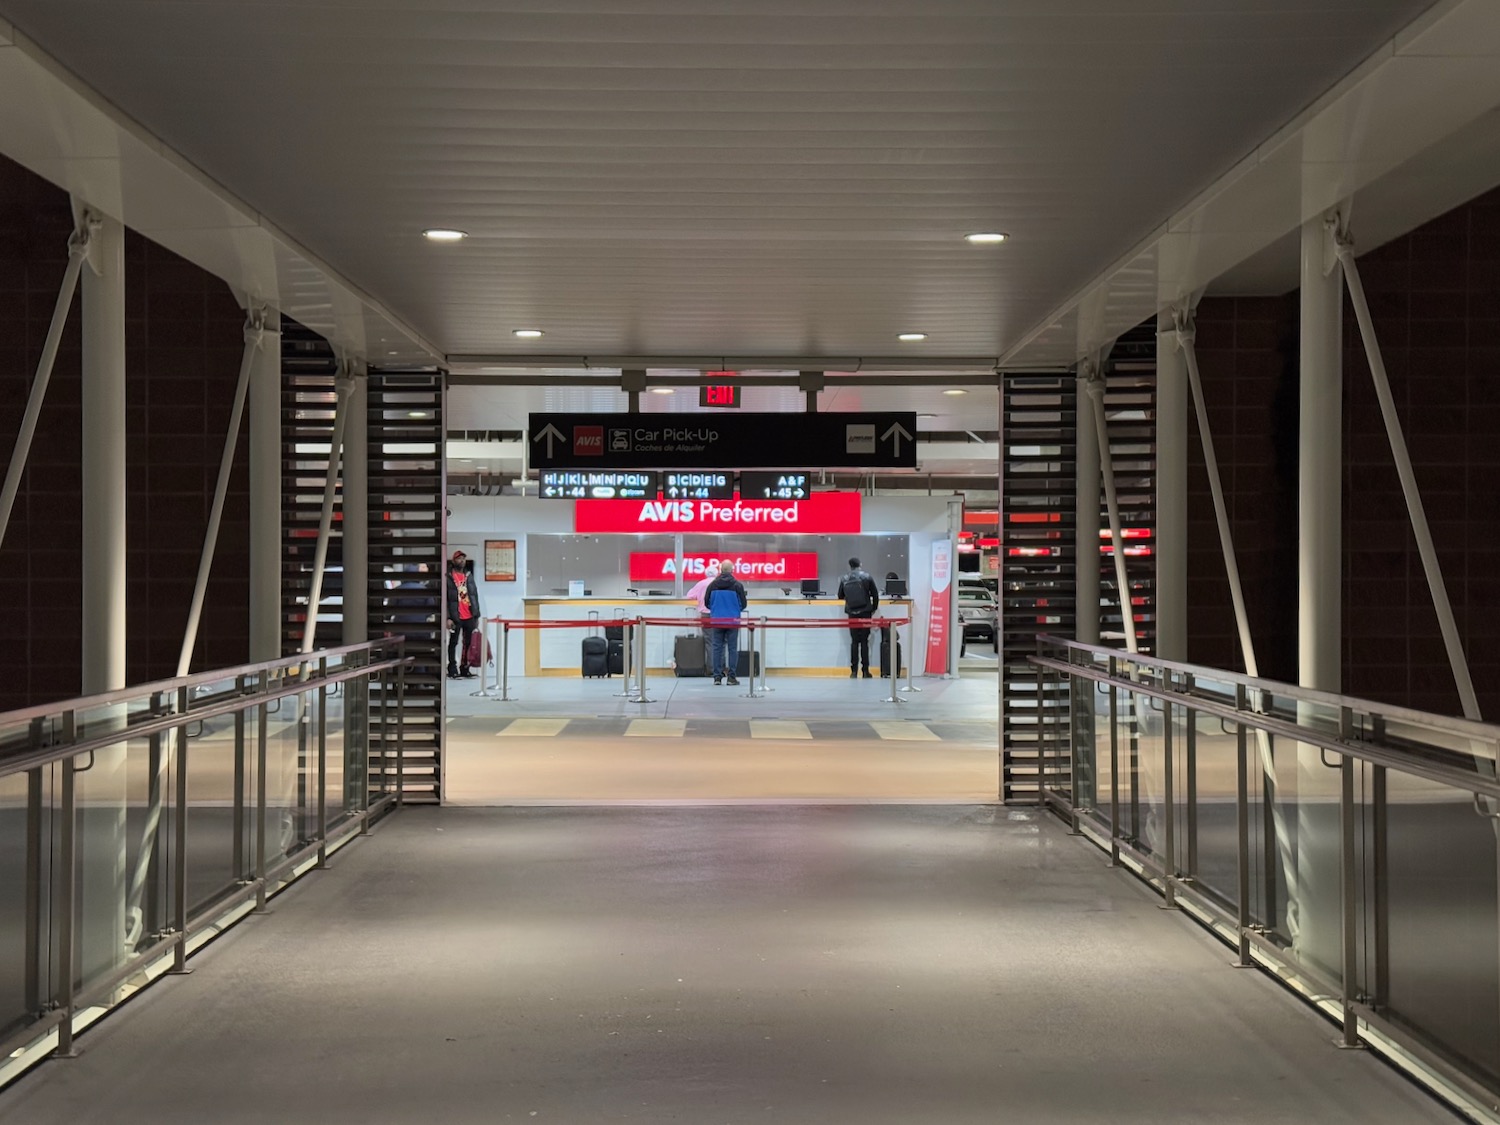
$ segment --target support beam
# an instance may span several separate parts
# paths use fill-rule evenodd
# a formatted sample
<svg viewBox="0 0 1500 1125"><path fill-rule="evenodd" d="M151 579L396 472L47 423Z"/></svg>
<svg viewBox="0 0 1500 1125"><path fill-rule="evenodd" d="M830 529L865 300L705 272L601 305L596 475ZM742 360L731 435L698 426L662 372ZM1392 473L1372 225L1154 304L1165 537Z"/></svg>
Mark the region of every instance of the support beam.
<svg viewBox="0 0 1500 1125"><path fill-rule="evenodd" d="M244 328L244 348L210 513L176 673L179 678L188 674L199 631L200 621L219 532L251 375L257 353L265 341L264 324L253 313Z"/></svg>
<svg viewBox="0 0 1500 1125"><path fill-rule="evenodd" d="M647 371L643 368L621 370L620 387L627 393L627 413L636 414L640 413L641 394L647 389Z"/></svg>
<svg viewBox="0 0 1500 1125"><path fill-rule="evenodd" d="M1188 366L1172 311L1159 317L1156 358L1157 403L1156 408L1156 522L1154 552L1156 571L1156 655L1167 660L1187 661L1187 530Z"/></svg>
<svg viewBox="0 0 1500 1125"><path fill-rule="evenodd" d="M368 428L368 374L365 370L354 377L348 404L343 446L342 537L343 594L342 599L342 640L345 645L369 641L368 609L369 605L369 500L368 477L369 451Z"/></svg>
<svg viewBox="0 0 1500 1125"><path fill-rule="evenodd" d="M249 555L249 661L256 662L270 661L282 656L282 570L284 553L282 539L282 379L280 314L272 307L252 305L246 309L263 323L265 335L263 345L255 354L249 389Z"/></svg>
<svg viewBox="0 0 1500 1125"><path fill-rule="evenodd" d="M340 466L354 380L349 371L344 368L336 378L336 396L334 428L330 444L324 490L303 637L300 650L305 656L314 646L329 545L332 531L332 520L340 474Z"/></svg>
<svg viewBox="0 0 1500 1125"><path fill-rule="evenodd" d="M1338 222L1337 216L1310 220L1302 229L1301 260L1300 418L1299 437L1299 685L1334 692L1341 691L1342 441L1342 284L1330 251L1332 234Z"/></svg>
<svg viewBox="0 0 1500 1125"><path fill-rule="evenodd" d="M1100 638L1100 582L1099 535L1101 528L1101 492L1099 447L1094 430L1093 407L1080 378L1075 384L1074 409L1075 482L1075 639L1081 643L1098 645Z"/></svg>
<svg viewBox="0 0 1500 1125"><path fill-rule="evenodd" d="M1139 652L1138 637L1134 619L1133 602L1128 576L1122 524L1111 456L1104 403L1105 383L1101 362L1089 359L1084 366L1084 388L1091 410L1098 449L1100 472L1103 481L1118 595L1127 649L1132 654Z"/></svg>
<svg viewBox="0 0 1500 1125"><path fill-rule="evenodd" d="M820 370L800 370L798 377L798 385L805 395L805 413L816 413L818 409L818 395L824 388L826 384L826 377L824 372Z"/></svg>
<svg viewBox="0 0 1500 1125"><path fill-rule="evenodd" d="M125 348L124 231L119 222L85 211L85 221L98 224L89 249L89 269L83 271L82 365L82 495L83 514L80 607L83 631L81 692L86 695L112 691L126 686L126 371Z"/></svg>

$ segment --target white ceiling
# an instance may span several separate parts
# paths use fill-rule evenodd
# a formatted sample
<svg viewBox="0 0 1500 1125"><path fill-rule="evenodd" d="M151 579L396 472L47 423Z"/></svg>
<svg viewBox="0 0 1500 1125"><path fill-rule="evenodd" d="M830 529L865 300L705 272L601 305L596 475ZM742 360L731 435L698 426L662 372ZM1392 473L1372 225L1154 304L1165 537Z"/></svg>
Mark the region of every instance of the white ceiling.
<svg viewBox="0 0 1500 1125"><path fill-rule="evenodd" d="M0 14L119 111L234 197L238 225L275 230L277 246L409 342L447 354L705 354L940 357L1017 355L1022 341L1070 360L1083 329L1059 319L1166 224L1284 126L1431 5L1428 0L950 0L526 0L0 0ZM74 188L90 181L75 158L71 119L33 103L42 82L29 71L0 104L0 148ZM1240 205L1216 216L1242 236L1228 267L1281 238L1291 226ZM211 217L178 225L175 249L210 260ZM457 247L429 245L416 232L430 225L457 225L473 235ZM971 248L961 235L997 227L1015 236L1001 248ZM1113 315L1149 315L1160 286L1154 271L1146 294ZM546 348L516 346L512 328L544 327ZM372 357L408 346L371 333L362 341ZM1490 16L1497 5L1473 0L1435 8ZM893 339L899 330L927 331L928 341L908 348ZM1344 141L1369 131L1370 116L1345 123ZM1442 128L1471 128L1483 104ZM1359 186L1392 172L1390 163L1363 172Z"/></svg>

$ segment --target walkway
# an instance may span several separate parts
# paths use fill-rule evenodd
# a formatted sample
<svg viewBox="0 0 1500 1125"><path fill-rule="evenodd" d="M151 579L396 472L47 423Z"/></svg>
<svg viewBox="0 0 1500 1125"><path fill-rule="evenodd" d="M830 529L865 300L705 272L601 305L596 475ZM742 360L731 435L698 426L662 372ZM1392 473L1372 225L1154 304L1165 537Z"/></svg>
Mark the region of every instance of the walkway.
<svg viewBox="0 0 1500 1125"><path fill-rule="evenodd" d="M193 976L166 980L82 1039L81 1059L47 1064L0 1098L0 1117L30 1125L317 1122L321 1125L638 1122L992 1125L996 1122L1428 1125L1458 1120L1369 1054L1335 1050L1332 1028L1259 973L1233 971L1228 951L1050 821L1022 809L933 806L407 809L274 903L273 916L248 920L195 958Z"/></svg>

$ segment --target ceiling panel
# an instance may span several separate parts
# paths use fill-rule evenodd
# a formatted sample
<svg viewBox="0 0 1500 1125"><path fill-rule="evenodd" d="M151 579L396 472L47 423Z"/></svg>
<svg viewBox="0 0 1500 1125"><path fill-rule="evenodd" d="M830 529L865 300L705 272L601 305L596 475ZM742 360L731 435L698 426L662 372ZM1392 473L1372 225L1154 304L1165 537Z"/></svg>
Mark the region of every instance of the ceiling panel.
<svg viewBox="0 0 1500 1125"><path fill-rule="evenodd" d="M109 99L449 354L512 352L514 327L544 327L546 350L560 353L890 355L900 330L929 333L912 355L999 355L1427 7L1427 0L1217 0L769 0L565 0L544 5L468 0L201 0L0 0L0 13ZM452 248L426 244L416 232L436 224L470 230L472 238ZM1015 236L1006 246L979 250L961 241L967 231L999 228Z"/></svg>

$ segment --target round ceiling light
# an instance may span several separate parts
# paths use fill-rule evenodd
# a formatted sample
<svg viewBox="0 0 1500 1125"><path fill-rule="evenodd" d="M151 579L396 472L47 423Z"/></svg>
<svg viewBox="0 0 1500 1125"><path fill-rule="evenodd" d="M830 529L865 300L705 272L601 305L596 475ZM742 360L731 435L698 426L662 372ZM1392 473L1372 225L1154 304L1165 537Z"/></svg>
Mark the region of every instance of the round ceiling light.
<svg viewBox="0 0 1500 1125"><path fill-rule="evenodd" d="M966 241L978 245L991 245L1006 242L1009 236L1005 233L999 232L979 232L966 235Z"/></svg>
<svg viewBox="0 0 1500 1125"><path fill-rule="evenodd" d="M946 388L942 393L949 396L956 396L965 395L968 393L966 389L957 387L950 388Z"/></svg>
<svg viewBox="0 0 1500 1125"><path fill-rule="evenodd" d="M927 339L927 334L918 332L907 332L898 334L898 340L905 342L920 342Z"/></svg>
<svg viewBox="0 0 1500 1125"><path fill-rule="evenodd" d="M468 236L467 232L449 228L429 228L422 232L423 236L430 241L436 242L449 243L461 241Z"/></svg>
<svg viewBox="0 0 1500 1125"><path fill-rule="evenodd" d="M531 339L543 337L544 333L541 329L530 328L519 329L513 330L513 335L519 338Z"/></svg>

